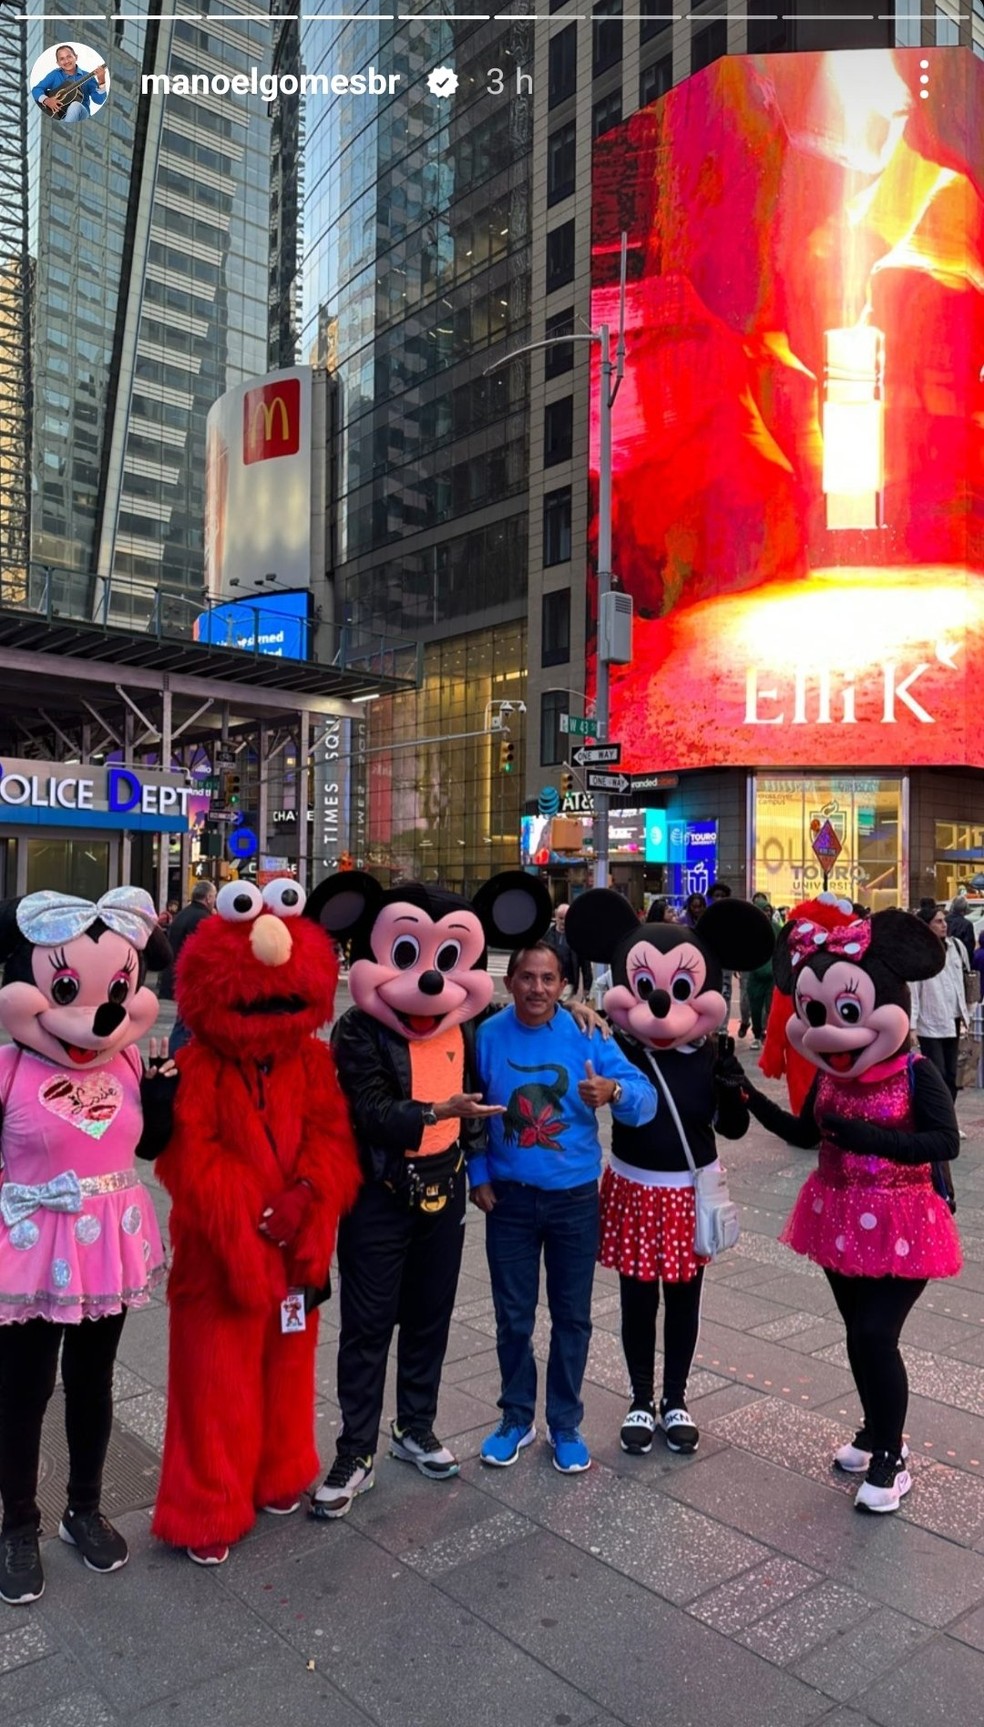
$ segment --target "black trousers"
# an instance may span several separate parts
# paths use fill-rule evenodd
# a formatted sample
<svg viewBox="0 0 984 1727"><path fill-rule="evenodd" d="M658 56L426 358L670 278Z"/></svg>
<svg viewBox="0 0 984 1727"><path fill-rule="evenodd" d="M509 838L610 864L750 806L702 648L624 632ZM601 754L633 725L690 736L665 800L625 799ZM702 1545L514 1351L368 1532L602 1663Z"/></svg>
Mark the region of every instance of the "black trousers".
<svg viewBox="0 0 984 1727"><path fill-rule="evenodd" d="M91 1511L99 1508L103 1472L113 1421L112 1383L115 1360L126 1313L125 1309L118 1314L65 1326L42 1319L0 1326L0 1496L3 1502L3 1531L41 1525L37 1497L42 1422L56 1382L60 1348L69 1462L67 1504L75 1511Z"/></svg>
<svg viewBox="0 0 984 1727"><path fill-rule="evenodd" d="M621 1318L621 1337L630 1379L633 1403L650 1403L654 1401L655 1356L658 1312L661 1286L659 1280L643 1281L620 1274ZM664 1359L662 1397L671 1405L683 1403L699 1332L701 1294L704 1268L700 1266L694 1279L688 1282L662 1283L664 1309L663 1346Z"/></svg>
<svg viewBox="0 0 984 1727"><path fill-rule="evenodd" d="M441 1212L409 1211L386 1187L376 1184L364 1186L352 1211L341 1222L338 1240L340 1331L337 1366L337 1392L343 1418L338 1450L349 1455L374 1455L381 1421L388 1351L395 1326L399 1326L397 1361L397 1419L402 1429L408 1424L430 1429L436 1421L438 1395L463 1250L466 1183L463 1168L456 1180L454 1193Z"/></svg>
<svg viewBox="0 0 984 1727"><path fill-rule="evenodd" d="M919 1035L920 1052L937 1067L943 1077L951 1096L955 1101L958 1093L957 1078L959 1039L957 1035L944 1038Z"/></svg>
<svg viewBox="0 0 984 1727"><path fill-rule="evenodd" d="M891 1277L872 1278L850 1277L829 1270L825 1271L846 1328L847 1354L863 1410L863 1430L872 1451L887 1451L894 1457L900 1457L908 1399L908 1381L898 1342L907 1317L926 1286L926 1281Z"/></svg>

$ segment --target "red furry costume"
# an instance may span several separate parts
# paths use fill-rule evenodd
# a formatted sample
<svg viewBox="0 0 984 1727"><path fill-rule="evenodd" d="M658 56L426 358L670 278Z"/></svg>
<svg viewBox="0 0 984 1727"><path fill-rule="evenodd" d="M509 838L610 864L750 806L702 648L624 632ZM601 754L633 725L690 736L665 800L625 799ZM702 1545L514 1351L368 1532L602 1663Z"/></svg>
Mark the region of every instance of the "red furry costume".
<svg viewBox="0 0 984 1727"><path fill-rule="evenodd" d="M792 1113L799 1114L816 1076L815 1065L802 1056L789 1042L786 1029L794 1011L792 999L775 985L773 991L759 1068L768 1078L779 1079L785 1074ZM827 930L845 926L853 920L854 914L850 903L828 894L804 901L790 909L787 922L797 922L806 919Z"/></svg>
<svg viewBox="0 0 984 1727"><path fill-rule="evenodd" d="M326 1284L339 1216L354 1200L361 1179L354 1143L330 1048L315 1033L331 1017L338 970L331 944L319 926L300 916L305 896L295 883L281 878L260 894L250 883L230 883L218 894L217 915L204 922L182 951L177 970L177 1003L195 1040L180 1052L173 1136L157 1167L172 1200L168 1409L161 1482L153 1524L155 1535L172 1544L220 1551L246 1534L260 1507L287 1508L319 1472L314 1433L314 1362L318 1314L309 1311L304 1331L282 1334L281 1304L290 1289L320 1290Z"/></svg>

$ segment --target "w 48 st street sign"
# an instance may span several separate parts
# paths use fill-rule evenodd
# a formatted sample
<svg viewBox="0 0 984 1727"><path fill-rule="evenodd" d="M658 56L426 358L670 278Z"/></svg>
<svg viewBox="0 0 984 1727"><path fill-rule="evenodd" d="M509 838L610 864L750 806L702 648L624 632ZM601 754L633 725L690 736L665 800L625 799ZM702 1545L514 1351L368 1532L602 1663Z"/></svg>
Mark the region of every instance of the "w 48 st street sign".
<svg viewBox="0 0 984 1727"><path fill-rule="evenodd" d="M583 767L609 765L618 766L621 754L621 747L619 742L578 747L571 752L571 760L578 766Z"/></svg>

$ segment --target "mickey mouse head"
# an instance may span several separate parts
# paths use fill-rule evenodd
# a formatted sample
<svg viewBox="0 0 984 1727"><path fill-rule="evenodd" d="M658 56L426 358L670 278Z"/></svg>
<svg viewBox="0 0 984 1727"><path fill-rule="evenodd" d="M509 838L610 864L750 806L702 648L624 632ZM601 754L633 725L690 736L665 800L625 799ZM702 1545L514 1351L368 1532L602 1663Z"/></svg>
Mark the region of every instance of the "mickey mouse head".
<svg viewBox="0 0 984 1727"><path fill-rule="evenodd" d="M579 895L568 912L566 933L572 949L587 958L609 963L614 983L604 997L605 1012L619 1029L654 1049L667 1050L713 1035L725 1018L726 1004L721 990L723 967L746 970L765 964L773 950L774 933L770 922L757 908L740 899L717 901L702 915L695 930L661 923L640 923L624 896L603 888Z"/></svg>
<svg viewBox="0 0 984 1727"><path fill-rule="evenodd" d="M548 892L539 879L518 871L503 872L484 884L472 901L446 890L412 883L386 890L370 875L352 870L330 877L314 890L304 911L338 941L350 943L349 987L355 1005L409 1042L424 1041L476 1017L490 1003L494 985L486 970L487 944L512 950L529 945L545 933L552 917Z"/></svg>

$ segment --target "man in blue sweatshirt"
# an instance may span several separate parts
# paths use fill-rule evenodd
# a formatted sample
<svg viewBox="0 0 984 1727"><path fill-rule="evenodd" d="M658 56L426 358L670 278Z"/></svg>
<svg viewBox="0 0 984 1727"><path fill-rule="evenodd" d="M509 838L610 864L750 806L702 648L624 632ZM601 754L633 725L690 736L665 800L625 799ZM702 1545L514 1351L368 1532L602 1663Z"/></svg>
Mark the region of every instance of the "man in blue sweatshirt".
<svg viewBox="0 0 984 1727"><path fill-rule="evenodd" d="M470 1156L468 1169L472 1200L486 1215L486 1245L497 1324L497 1347L502 1383L500 1424L481 1446L482 1461L508 1467L534 1439L537 1374L532 1344L542 1256L545 1264L551 1336L546 1382L546 1416L555 1467L566 1474L587 1470L592 1459L579 1430L583 1412L581 1391L591 1333L591 1298L599 1233L598 1186L602 1156L596 1112L605 1105L627 1126L642 1126L656 1115L657 1097L649 1082L600 1031L588 1038L558 1005L566 982L555 950L543 941L511 955L505 979L513 1004L480 1025L476 1039L476 1065L486 1104L503 1106L503 1114L488 1117L488 1146Z"/></svg>

